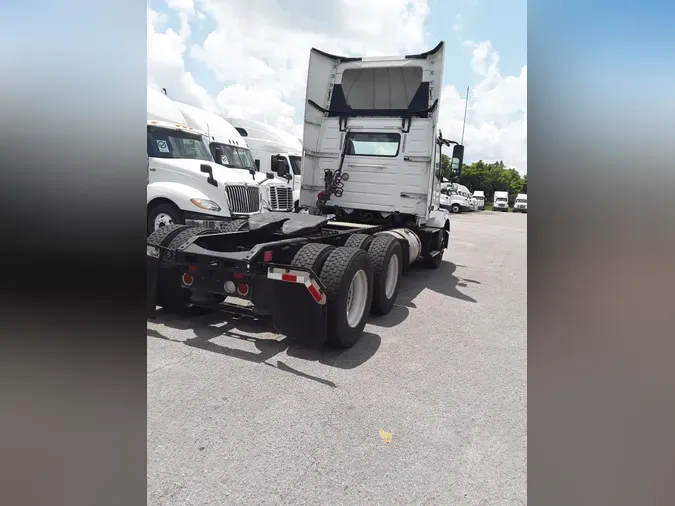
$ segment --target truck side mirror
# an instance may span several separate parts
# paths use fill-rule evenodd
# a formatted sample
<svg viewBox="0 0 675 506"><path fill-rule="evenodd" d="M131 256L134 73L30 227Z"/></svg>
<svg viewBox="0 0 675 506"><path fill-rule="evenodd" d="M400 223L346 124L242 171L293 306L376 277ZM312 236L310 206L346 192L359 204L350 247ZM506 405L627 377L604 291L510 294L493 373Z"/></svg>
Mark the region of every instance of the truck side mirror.
<svg viewBox="0 0 675 506"><path fill-rule="evenodd" d="M285 160L281 157L276 157L274 161L274 168L277 175L283 177L287 175L287 165Z"/></svg>
<svg viewBox="0 0 675 506"><path fill-rule="evenodd" d="M257 171L260 171L260 161L259 159L255 159L254 161L254 165L255 165Z"/></svg>
<svg viewBox="0 0 675 506"><path fill-rule="evenodd" d="M453 148L452 158L451 163L451 168L452 172L455 178L457 182L461 176L463 162L464 152L464 146L459 144L455 144Z"/></svg>
<svg viewBox="0 0 675 506"><path fill-rule="evenodd" d="M218 186L218 185L217 181L213 178L212 171L212 167L209 165L205 164L201 164L200 167L200 171L203 173L207 173L208 175L207 182L212 185L216 187Z"/></svg>

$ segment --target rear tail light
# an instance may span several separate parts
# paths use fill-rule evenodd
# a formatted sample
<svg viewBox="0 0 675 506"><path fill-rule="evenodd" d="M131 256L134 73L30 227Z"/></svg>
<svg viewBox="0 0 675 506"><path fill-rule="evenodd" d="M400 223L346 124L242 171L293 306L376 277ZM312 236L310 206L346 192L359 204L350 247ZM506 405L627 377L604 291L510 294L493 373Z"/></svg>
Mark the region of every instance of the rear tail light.
<svg viewBox="0 0 675 506"><path fill-rule="evenodd" d="M228 281L224 283L224 288L226 292L231 294L235 292L236 290L236 286L234 282L232 281Z"/></svg>
<svg viewBox="0 0 675 506"><path fill-rule="evenodd" d="M194 280L193 276L191 274L187 273L184 273L182 277L182 281L185 286L190 286L193 284Z"/></svg>
<svg viewBox="0 0 675 506"><path fill-rule="evenodd" d="M244 296L248 295L249 291L249 286L245 283L240 283L237 288L237 292L241 295Z"/></svg>
<svg viewBox="0 0 675 506"><path fill-rule="evenodd" d="M273 256L273 252L271 251L265 251L263 257L263 261L266 262L272 262Z"/></svg>

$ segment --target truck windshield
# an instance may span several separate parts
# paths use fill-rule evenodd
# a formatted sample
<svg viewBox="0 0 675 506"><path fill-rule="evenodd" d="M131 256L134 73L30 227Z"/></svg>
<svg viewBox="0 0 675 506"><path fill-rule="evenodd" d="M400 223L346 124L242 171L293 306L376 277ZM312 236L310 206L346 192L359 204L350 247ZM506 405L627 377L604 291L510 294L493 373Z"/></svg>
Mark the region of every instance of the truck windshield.
<svg viewBox="0 0 675 506"><path fill-rule="evenodd" d="M255 169L254 162L250 150L246 148L228 145L220 143L212 142L210 146L214 155L214 160L216 157L216 151L213 149L220 151L221 155L220 160L216 160L217 163L228 167L242 169Z"/></svg>
<svg viewBox="0 0 675 506"><path fill-rule="evenodd" d="M290 159L294 175L301 175L301 157L297 156L289 156Z"/></svg>
<svg viewBox="0 0 675 506"><path fill-rule="evenodd" d="M205 142L201 135L188 132L153 126L148 126L147 131L147 149L149 157L159 158L190 159L209 161L214 161Z"/></svg>
<svg viewBox="0 0 675 506"><path fill-rule="evenodd" d="M500 202L504 202L508 199L504 198L497 198L496 201Z"/></svg>

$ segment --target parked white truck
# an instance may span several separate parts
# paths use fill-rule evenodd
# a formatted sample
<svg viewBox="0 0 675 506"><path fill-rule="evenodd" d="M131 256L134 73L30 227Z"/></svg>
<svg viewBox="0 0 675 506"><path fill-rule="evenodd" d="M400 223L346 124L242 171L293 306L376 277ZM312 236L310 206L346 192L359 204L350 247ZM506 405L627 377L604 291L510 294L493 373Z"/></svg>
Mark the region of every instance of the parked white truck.
<svg viewBox="0 0 675 506"><path fill-rule="evenodd" d="M287 180L283 180L277 177L270 171L258 171L246 142L232 125L219 115L179 102L175 102L186 120L188 125L207 132L211 153L215 161L226 167L236 170L246 177L251 178L260 185L263 211L293 211L293 189Z"/></svg>
<svg viewBox="0 0 675 506"><path fill-rule="evenodd" d="M264 213L231 223L217 231L175 225L158 230L147 239L148 309L153 316L156 305L175 310L190 304L271 319L278 332L302 343L325 343L346 349L358 341L369 314L387 314L395 305L402 277L413 263L422 260L430 269L439 269L450 239L450 213L440 208L440 157L443 146L453 146L452 157L460 175L464 147L443 137L437 126L443 74L444 46L442 42L432 50L403 57L339 57L312 48L310 55L304 116L304 153L300 202L310 213Z"/></svg>
<svg viewBox="0 0 675 506"><path fill-rule="evenodd" d="M493 211L497 211L508 212L509 205L508 204L508 191L495 191L493 199Z"/></svg>
<svg viewBox="0 0 675 506"><path fill-rule="evenodd" d="M261 202L259 186L250 176L215 163L208 146L206 133L189 126L176 104L161 92L148 87L147 96L147 153L148 157L147 172L147 228L149 234L163 227L178 224L183 224L213 227L236 218L247 218L260 212Z"/></svg>
<svg viewBox="0 0 675 506"><path fill-rule="evenodd" d="M485 200L484 191L482 190L476 190L473 192L473 196L476 200L477 208L479 210L484 210L485 204Z"/></svg>
<svg viewBox="0 0 675 506"><path fill-rule="evenodd" d="M513 212L518 212L527 213L527 194L518 194L516 197L515 202L513 208Z"/></svg>
<svg viewBox="0 0 675 506"><path fill-rule="evenodd" d="M258 121L238 118L227 118L227 121L233 125L246 142L260 171L264 173L271 172L277 177L284 178L289 181L293 188L294 209L298 210L300 197L302 154L302 143L295 137L286 131Z"/></svg>
<svg viewBox="0 0 675 506"><path fill-rule="evenodd" d="M473 210L469 190L465 186L454 183L442 183L441 188L440 207L456 214L465 211L469 211Z"/></svg>

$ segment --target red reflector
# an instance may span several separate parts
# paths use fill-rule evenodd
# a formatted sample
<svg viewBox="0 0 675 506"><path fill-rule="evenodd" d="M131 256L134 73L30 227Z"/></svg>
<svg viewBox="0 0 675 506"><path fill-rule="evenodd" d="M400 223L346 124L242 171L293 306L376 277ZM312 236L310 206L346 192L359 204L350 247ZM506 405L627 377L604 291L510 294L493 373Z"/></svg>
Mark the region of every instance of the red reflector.
<svg viewBox="0 0 675 506"><path fill-rule="evenodd" d="M248 294L249 288L247 284L243 283L241 283L238 288L238 292L242 295L246 295Z"/></svg>
<svg viewBox="0 0 675 506"><path fill-rule="evenodd" d="M314 286L310 284L307 288L310 293L316 302L320 302L321 300L321 295L318 291Z"/></svg>
<svg viewBox="0 0 675 506"><path fill-rule="evenodd" d="M273 257L273 252L271 251L266 251L264 252L263 261L266 262L271 262Z"/></svg>
<svg viewBox="0 0 675 506"><path fill-rule="evenodd" d="M197 266L193 265L190 265L189 267L189 271L192 272L196 272L197 270Z"/></svg>
<svg viewBox="0 0 675 506"><path fill-rule="evenodd" d="M281 279L283 281L294 282L294 284L297 280L297 276L296 275L286 274L282 274Z"/></svg>
<svg viewBox="0 0 675 506"><path fill-rule="evenodd" d="M243 279L243 274L239 272L235 272L233 275L234 279Z"/></svg>
<svg viewBox="0 0 675 506"><path fill-rule="evenodd" d="M322 191L317 194L317 199L320 200L324 200L325 192Z"/></svg>

